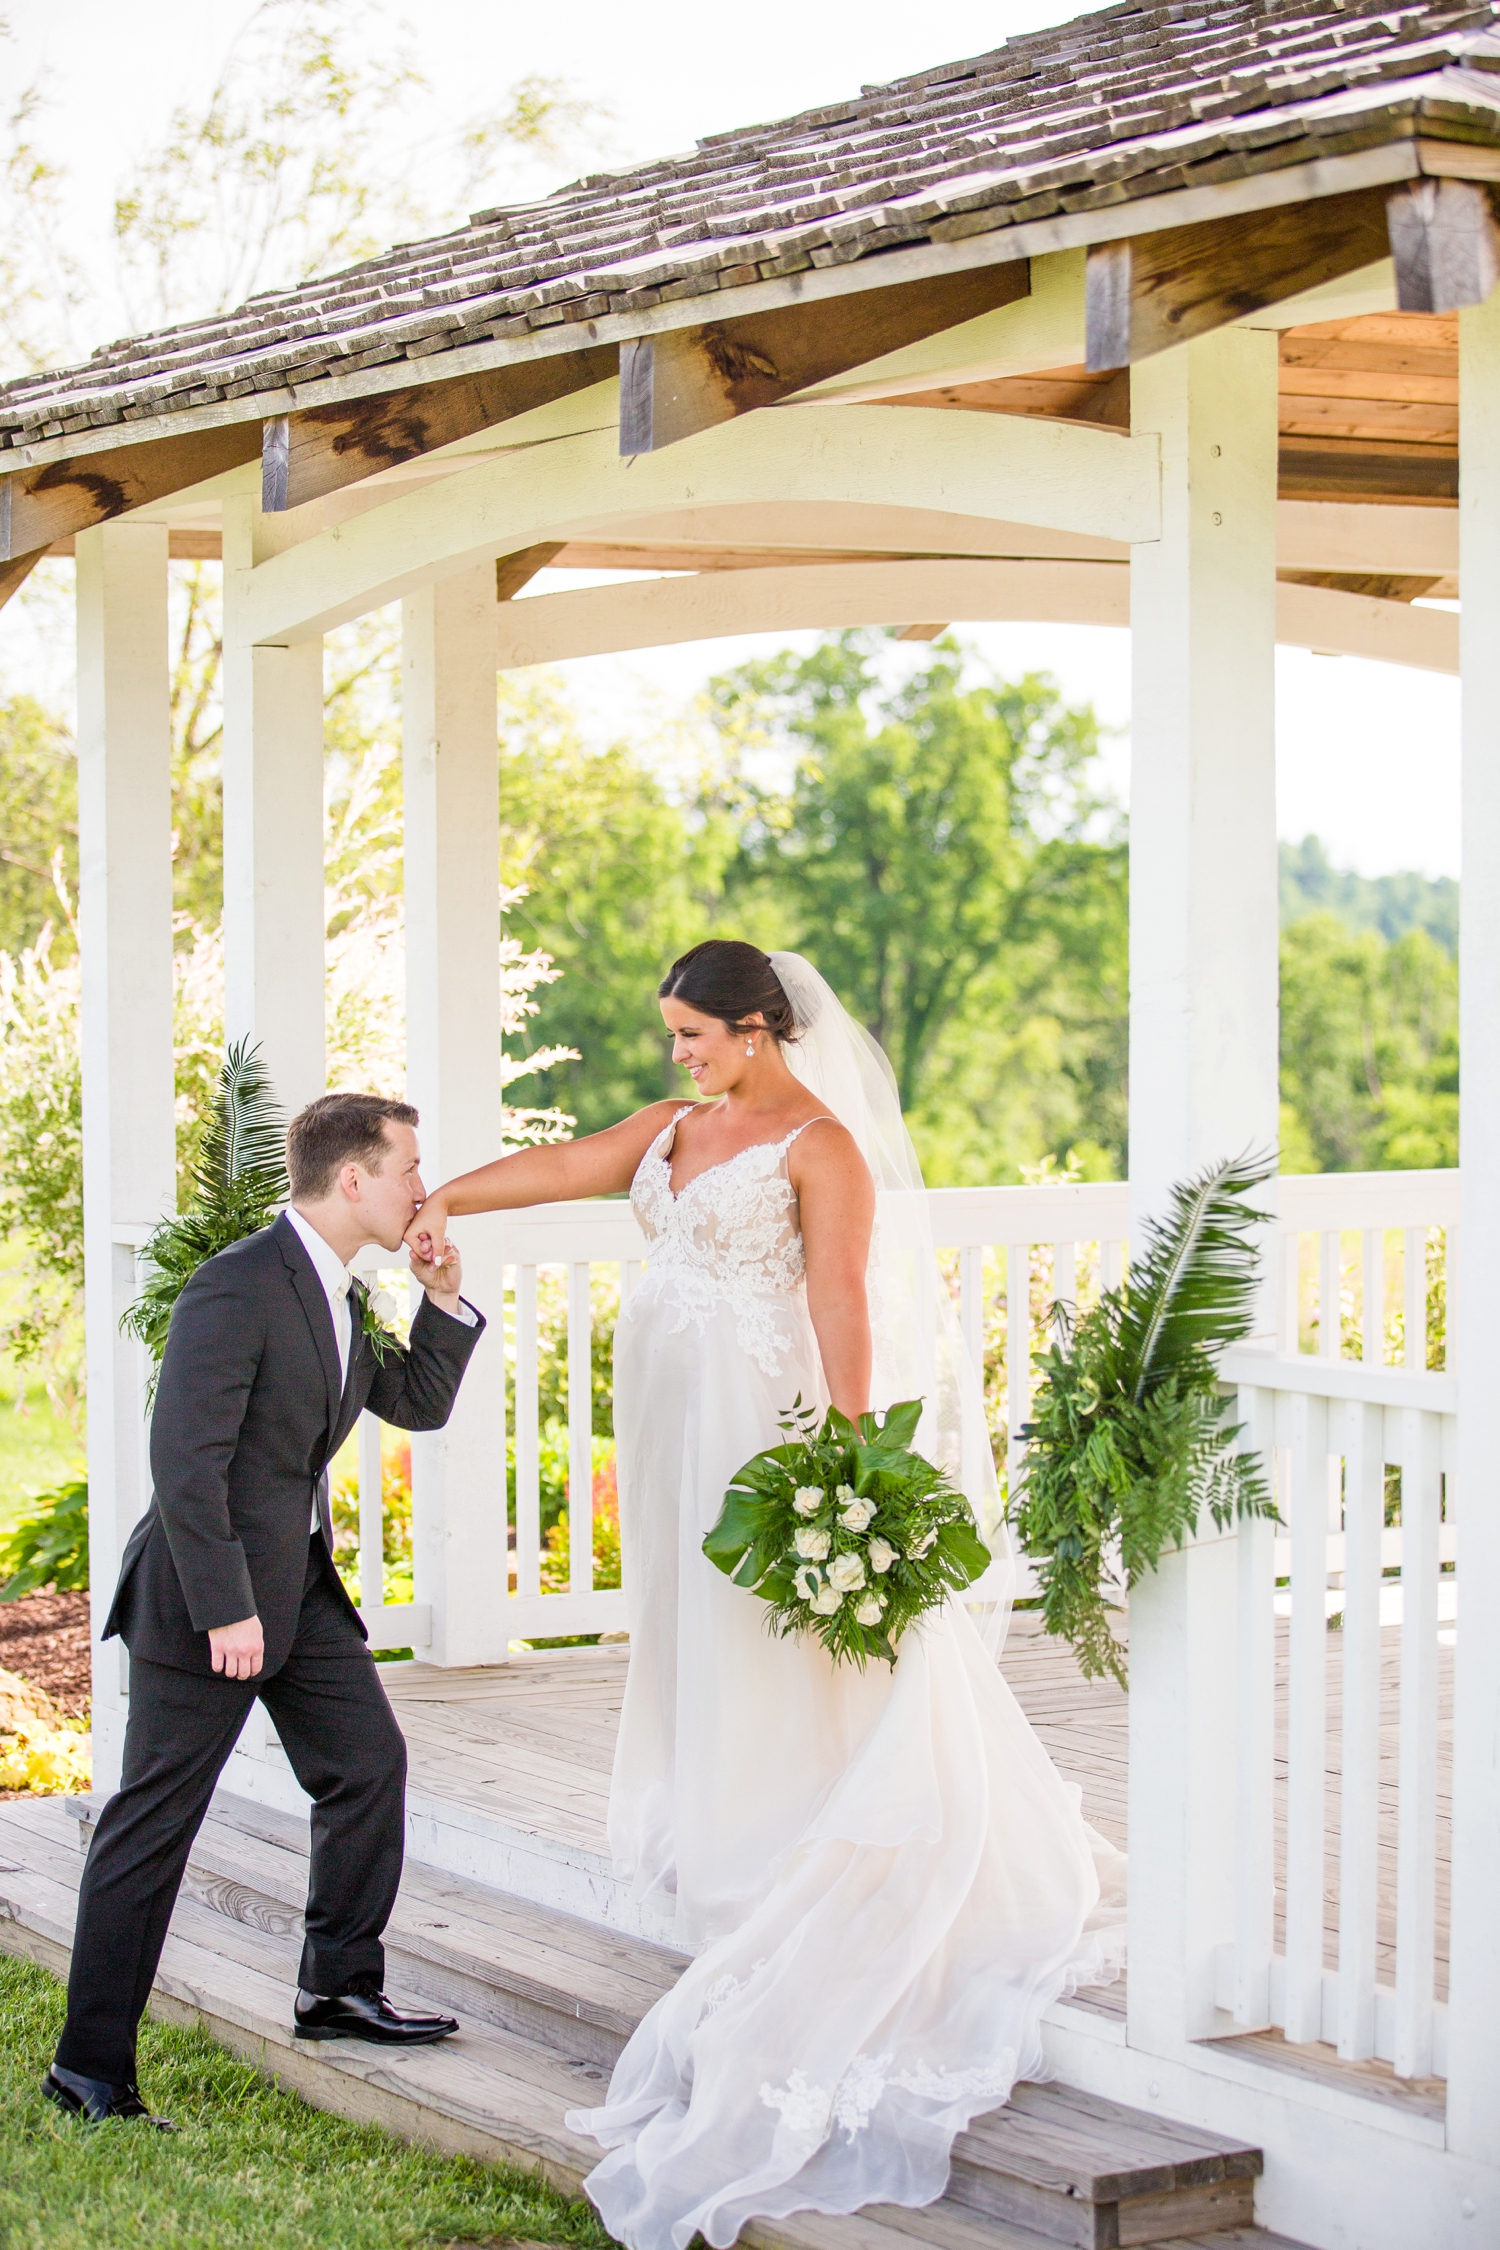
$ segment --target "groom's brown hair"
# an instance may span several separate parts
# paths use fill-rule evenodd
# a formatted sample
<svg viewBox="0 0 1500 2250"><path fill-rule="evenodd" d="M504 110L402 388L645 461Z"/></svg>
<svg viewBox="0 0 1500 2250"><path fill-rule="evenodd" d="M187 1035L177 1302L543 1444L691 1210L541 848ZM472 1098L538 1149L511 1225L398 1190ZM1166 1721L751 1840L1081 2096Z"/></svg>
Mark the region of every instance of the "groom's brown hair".
<svg viewBox="0 0 1500 2250"><path fill-rule="evenodd" d="M323 1095L304 1108L292 1121L287 1133L287 1166L292 1201L319 1200L330 1192L341 1166L352 1161L371 1172L378 1169L389 1149L385 1128L388 1121L415 1126L419 1123L419 1111L409 1103L365 1093L346 1092Z"/></svg>

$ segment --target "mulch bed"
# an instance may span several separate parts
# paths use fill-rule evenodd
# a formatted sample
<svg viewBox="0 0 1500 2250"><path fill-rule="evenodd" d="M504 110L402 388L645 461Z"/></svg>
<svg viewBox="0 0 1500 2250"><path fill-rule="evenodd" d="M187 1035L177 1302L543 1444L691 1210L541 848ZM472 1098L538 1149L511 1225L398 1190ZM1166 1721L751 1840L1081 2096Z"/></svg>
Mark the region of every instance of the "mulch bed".
<svg viewBox="0 0 1500 2250"><path fill-rule="evenodd" d="M47 1693L72 1717L81 1714L91 1695L89 1600L87 1592L37 1593L0 1606L0 1668L11 1671Z"/></svg>

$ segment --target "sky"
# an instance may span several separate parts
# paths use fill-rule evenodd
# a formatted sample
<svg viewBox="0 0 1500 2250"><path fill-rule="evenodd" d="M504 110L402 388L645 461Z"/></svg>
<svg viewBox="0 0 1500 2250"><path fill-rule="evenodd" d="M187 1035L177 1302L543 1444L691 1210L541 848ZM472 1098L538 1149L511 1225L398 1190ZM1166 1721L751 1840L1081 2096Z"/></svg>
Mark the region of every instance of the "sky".
<svg viewBox="0 0 1500 2250"><path fill-rule="evenodd" d="M594 149L580 149L564 167L545 163L515 171L504 194L535 195L576 173L684 148L702 136L847 96L863 85L992 48L1007 36L1067 20L1078 8L1011 0L952 0L933 18L902 0L760 0L748 16L693 0L575 0L550 8L475 0L425 0L406 15L435 107L463 117L529 74L561 80L609 113ZM1336 863L1370 874L1410 868L1432 875L1458 872L1458 694L1456 681L1367 661L1278 651L1278 821L1283 836L1322 835ZM42 75L47 140L69 168L70 224L84 244L102 243L115 182L159 134L175 104L205 95L250 7L179 0L0 0L12 41L0 51L0 75L14 85ZM707 676L788 641L781 635L575 662L563 667L592 734L627 731L644 738L693 698ZM1121 796L1128 796L1129 642L1121 629L982 624L963 631L981 657L1004 672L1050 669L1069 698L1091 700L1110 731L1108 760ZM57 669L13 604L0 618L0 676L13 688Z"/></svg>

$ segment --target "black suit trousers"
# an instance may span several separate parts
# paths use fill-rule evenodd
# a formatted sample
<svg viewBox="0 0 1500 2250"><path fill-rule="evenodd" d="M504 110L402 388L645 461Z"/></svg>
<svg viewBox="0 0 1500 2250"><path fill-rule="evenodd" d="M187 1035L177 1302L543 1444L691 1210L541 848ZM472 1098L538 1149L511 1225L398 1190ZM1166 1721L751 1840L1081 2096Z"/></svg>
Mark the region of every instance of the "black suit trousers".
<svg viewBox="0 0 1500 2250"><path fill-rule="evenodd" d="M68 1991L67 2020L56 2058L63 2067L115 2084L134 2083L137 2028L149 1996L190 1850L253 1700L263 1700L298 1781L312 1799L310 1880L299 1982L304 1989L332 1996L366 1975L383 1981L383 1932L398 1891L404 1847L405 1745L353 1616L335 1594L327 1549L313 1537L294 1645L271 1679L236 1682L132 1658L122 1784L99 1818L81 1884Z"/></svg>

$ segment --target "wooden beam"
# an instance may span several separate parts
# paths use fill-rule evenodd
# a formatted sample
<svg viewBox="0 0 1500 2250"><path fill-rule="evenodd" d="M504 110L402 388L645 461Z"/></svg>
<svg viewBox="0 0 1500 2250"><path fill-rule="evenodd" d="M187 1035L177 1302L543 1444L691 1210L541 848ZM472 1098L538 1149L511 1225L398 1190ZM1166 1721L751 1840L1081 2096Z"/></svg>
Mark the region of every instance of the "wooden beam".
<svg viewBox="0 0 1500 2250"><path fill-rule="evenodd" d="M536 574L547 566L564 549L560 542L541 542L513 553L497 557L495 565L495 598L499 601L507 601L515 597Z"/></svg>
<svg viewBox="0 0 1500 2250"><path fill-rule="evenodd" d="M0 562L0 609L17 592L48 550L39 548L27 554Z"/></svg>
<svg viewBox="0 0 1500 2250"><path fill-rule="evenodd" d="M1456 505L1458 496L1458 453L1434 445L1401 450L1354 443L1346 445L1282 438L1279 451L1279 497L1307 501L1361 501L1444 506Z"/></svg>
<svg viewBox="0 0 1500 2250"><path fill-rule="evenodd" d="M1124 367L1388 256L1384 190L1372 189L1158 232L1089 248L1085 280L1086 366L1091 373Z"/></svg>
<svg viewBox="0 0 1500 2250"><path fill-rule="evenodd" d="M14 559L255 460L261 444L260 425L247 421L53 462L39 468L18 472L0 482L0 561Z"/></svg>
<svg viewBox="0 0 1500 2250"><path fill-rule="evenodd" d="M628 341L620 347L620 453L628 457L650 453L736 416L776 402L924 338L1026 297L1030 286L1028 262L1017 260L971 271L856 293L827 303L778 307L761 313Z"/></svg>
<svg viewBox="0 0 1500 2250"><path fill-rule="evenodd" d="M1500 275L1500 237L1489 190L1471 181L1445 178L1420 180L1389 195L1386 206L1390 248L1395 267L1398 305L1402 312L1442 314L1485 302Z"/></svg>
<svg viewBox="0 0 1500 2250"><path fill-rule="evenodd" d="M1129 371L1091 375L1081 368L1061 368L1034 374L957 383L927 392L907 392L888 403L901 406L1021 415L1126 431L1129 427Z"/></svg>
<svg viewBox="0 0 1500 2250"><path fill-rule="evenodd" d="M491 371L359 399L341 401L267 420L262 445L262 511L282 512L615 376L618 367L615 347L603 346L516 363Z"/></svg>

